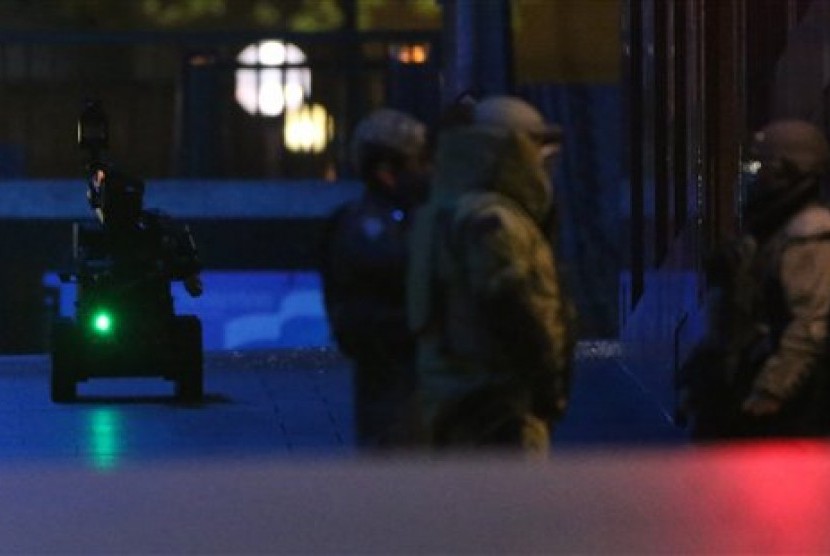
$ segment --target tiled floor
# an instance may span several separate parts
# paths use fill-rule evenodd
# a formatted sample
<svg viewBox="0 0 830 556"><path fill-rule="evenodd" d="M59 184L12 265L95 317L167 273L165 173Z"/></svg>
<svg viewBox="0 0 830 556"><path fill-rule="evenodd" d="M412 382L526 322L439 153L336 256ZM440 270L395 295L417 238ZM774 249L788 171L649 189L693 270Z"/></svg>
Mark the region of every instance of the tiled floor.
<svg viewBox="0 0 830 556"><path fill-rule="evenodd" d="M197 405L178 404L172 398L173 383L151 378L90 380L79 385L79 401L71 404L52 404L48 395L48 358L44 356L7 357L0 359L0 458L20 458L81 459L97 466L147 459L206 456L239 457L250 455L289 454L301 451L324 451L328 453L347 453L352 449L350 376L346 365L333 352L316 350L307 352L229 353L207 354L205 366L205 402Z"/></svg>
<svg viewBox="0 0 830 556"><path fill-rule="evenodd" d="M351 379L348 365L331 349L304 350L261 352L226 352L207 354L205 366L205 403L191 406L176 403L171 397L172 384L159 379L97 379L79 385L80 402L69 404L52 404L48 395L48 357L39 355L0 357L0 458L82 461L97 467L163 458L232 457L303 454L354 455ZM682 433L670 426L656 405L621 370L613 353L579 357L571 410L556 432L556 442L560 447L619 442L680 441Z"/></svg>

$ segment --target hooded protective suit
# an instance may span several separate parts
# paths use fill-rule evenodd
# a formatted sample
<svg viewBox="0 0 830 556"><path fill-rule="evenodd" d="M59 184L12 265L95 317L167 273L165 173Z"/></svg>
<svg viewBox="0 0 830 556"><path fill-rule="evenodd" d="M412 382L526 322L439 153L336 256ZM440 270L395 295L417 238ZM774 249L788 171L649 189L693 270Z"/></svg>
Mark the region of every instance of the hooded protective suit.
<svg viewBox="0 0 830 556"><path fill-rule="evenodd" d="M541 226L553 208L551 186L540 156L539 146L528 134L485 125L471 125L448 130L441 135L437 149L431 199L417 214L413 227L408 286L409 322L418 337L418 364L422 417L429 440L436 445L472 446L521 445L526 448L546 449L549 421L561 416L567 405L573 347L573 309L563 292L552 247Z"/></svg>

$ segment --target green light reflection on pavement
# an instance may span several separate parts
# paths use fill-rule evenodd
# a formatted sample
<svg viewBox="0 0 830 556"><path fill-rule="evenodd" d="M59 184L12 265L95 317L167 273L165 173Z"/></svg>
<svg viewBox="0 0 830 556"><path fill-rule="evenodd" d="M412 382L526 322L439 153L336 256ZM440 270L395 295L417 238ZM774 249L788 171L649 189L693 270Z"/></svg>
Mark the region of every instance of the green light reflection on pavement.
<svg viewBox="0 0 830 556"><path fill-rule="evenodd" d="M100 470L111 470L117 465L119 457L121 426L121 416L118 411L107 408L99 408L91 411L88 443L93 466Z"/></svg>

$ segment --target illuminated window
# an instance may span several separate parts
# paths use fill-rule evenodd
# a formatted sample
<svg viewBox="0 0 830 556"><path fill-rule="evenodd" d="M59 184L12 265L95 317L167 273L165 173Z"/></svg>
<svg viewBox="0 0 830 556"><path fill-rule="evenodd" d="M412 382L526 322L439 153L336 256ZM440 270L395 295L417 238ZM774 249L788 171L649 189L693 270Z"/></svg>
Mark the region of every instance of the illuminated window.
<svg viewBox="0 0 830 556"><path fill-rule="evenodd" d="M235 99L248 114L274 117L279 116L286 110L298 109L311 91L311 70L305 65L306 57L300 48L293 44L272 40L249 45L238 55L237 60L241 67L236 72Z"/></svg>

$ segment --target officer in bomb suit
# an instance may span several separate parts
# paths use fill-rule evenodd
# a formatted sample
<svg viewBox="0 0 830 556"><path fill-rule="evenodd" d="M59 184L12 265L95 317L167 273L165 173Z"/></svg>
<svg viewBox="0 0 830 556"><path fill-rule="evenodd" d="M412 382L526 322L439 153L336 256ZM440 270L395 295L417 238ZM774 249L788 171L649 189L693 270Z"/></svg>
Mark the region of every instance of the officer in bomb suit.
<svg viewBox="0 0 830 556"><path fill-rule="evenodd" d="M497 95L470 106L470 125L456 125L439 134L430 198L418 212L412 234L408 289L410 324L418 337L418 366L420 415L425 441L436 448L517 448L535 452L548 452L551 425L564 414L567 407L574 340L573 308L563 289L546 225L553 210L553 190L546 163L559 151L560 129L546 124L537 110L518 98Z"/></svg>

